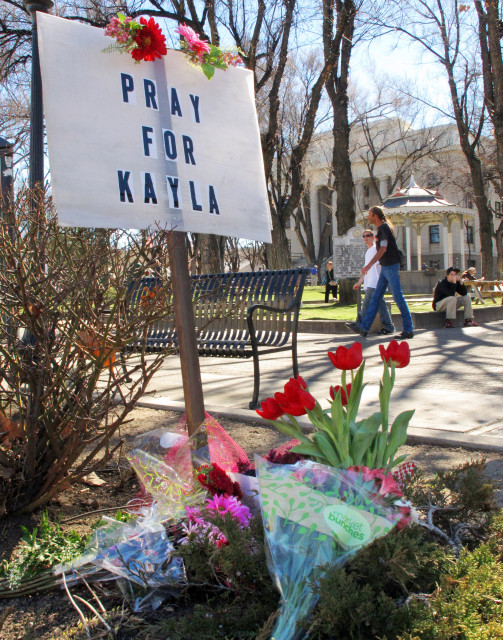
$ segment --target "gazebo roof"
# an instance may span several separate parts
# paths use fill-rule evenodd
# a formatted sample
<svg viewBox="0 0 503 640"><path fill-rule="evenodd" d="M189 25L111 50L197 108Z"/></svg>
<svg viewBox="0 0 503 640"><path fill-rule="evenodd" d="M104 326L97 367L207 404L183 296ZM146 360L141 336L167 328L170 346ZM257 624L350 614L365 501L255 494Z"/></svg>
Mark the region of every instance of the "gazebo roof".
<svg viewBox="0 0 503 640"><path fill-rule="evenodd" d="M383 201L382 206L385 214L390 217L392 222L399 225L404 224L407 219L416 223L425 224L433 222L437 223L443 220L444 216L451 217L473 218L475 214L472 210L455 205L447 200L437 191L423 188L417 185L412 174L408 188L398 190Z"/></svg>

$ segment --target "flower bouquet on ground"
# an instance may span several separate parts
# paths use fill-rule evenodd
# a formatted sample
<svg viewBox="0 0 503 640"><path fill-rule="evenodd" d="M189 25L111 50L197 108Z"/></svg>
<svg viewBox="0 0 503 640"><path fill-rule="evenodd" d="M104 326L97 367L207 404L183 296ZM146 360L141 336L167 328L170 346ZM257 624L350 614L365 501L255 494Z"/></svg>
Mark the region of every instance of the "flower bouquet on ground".
<svg viewBox="0 0 503 640"><path fill-rule="evenodd" d="M311 461L299 462L293 465L275 465L257 456L256 460L270 572L282 597L282 605L272 636L276 640L293 640L304 637L305 632L299 624L310 612L317 601L309 583L318 581L324 574L323 565L343 566L357 551L377 538L386 534L395 526L404 526L410 518L406 506L404 514L394 503L402 494L391 474L374 473L365 468L337 469Z"/></svg>
<svg viewBox="0 0 503 640"><path fill-rule="evenodd" d="M290 379L285 385L284 390L263 402L257 413L298 442L288 450L290 454L298 454L311 459L290 465L275 465L260 459L256 460L264 525L270 560L270 570L282 596L282 604L273 634L274 640L294 640L305 635L299 624L311 611L316 601L309 584L321 577L324 564L342 565L360 549L396 526L404 526L411 518L411 506L400 501L402 494L391 470L405 458L396 456L399 447L405 443L408 425L414 411L401 412L389 426L389 402L395 379L395 369L409 365L410 351L407 343L392 341L387 348L380 346L384 369L379 391L380 411L362 420L357 420L363 387L364 364L360 342L328 353L330 360L341 372L341 384L330 388L331 406L325 410L309 392L306 382L300 377ZM307 415L313 426L312 434L304 434L297 420L300 415ZM350 370L351 382L346 381Z"/></svg>

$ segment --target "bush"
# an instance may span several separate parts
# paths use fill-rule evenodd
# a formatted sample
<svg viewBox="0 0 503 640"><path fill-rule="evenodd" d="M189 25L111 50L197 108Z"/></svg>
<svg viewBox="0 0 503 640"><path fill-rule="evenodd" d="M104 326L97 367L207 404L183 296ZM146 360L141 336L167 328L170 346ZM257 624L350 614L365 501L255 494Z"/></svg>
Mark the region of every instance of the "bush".
<svg viewBox="0 0 503 640"><path fill-rule="evenodd" d="M145 336L149 326L170 312L170 287L157 291L155 297L128 309L131 281L158 260L146 246L147 236L107 230L60 228L50 206L42 204L37 212L31 213L30 194L22 194L11 206L0 229L0 292L0 514L32 510L44 504L71 483L106 463L120 444L110 442L162 363L163 353L147 358L144 347L136 357L128 373L115 362L116 352L125 352L125 360L130 358L126 347L135 338ZM160 246L164 236L160 232L150 237L151 246Z"/></svg>

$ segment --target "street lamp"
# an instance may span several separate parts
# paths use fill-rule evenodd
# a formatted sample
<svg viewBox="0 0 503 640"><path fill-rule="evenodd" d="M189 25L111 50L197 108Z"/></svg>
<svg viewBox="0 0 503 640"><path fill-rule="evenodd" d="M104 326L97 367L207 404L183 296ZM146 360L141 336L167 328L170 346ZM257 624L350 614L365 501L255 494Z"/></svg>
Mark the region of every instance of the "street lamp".
<svg viewBox="0 0 503 640"><path fill-rule="evenodd" d="M39 55L37 32L37 23L36 14L38 11L46 13L53 5L52 0L24 0L24 4L31 16L32 20L32 58L31 91L30 136L29 185L33 191L36 187L43 188L44 172L43 120L42 89Z"/></svg>

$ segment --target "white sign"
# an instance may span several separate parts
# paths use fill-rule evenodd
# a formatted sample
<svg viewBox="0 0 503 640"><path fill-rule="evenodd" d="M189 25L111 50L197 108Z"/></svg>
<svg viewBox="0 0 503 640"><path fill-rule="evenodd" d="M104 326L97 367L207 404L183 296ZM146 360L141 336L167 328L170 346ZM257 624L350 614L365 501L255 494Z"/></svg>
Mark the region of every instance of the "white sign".
<svg viewBox="0 0 503 640"><path fill-rule="evenodd" d="M252 72L242 69L217 70L210 82L201 72L190 65L183 53L171 49L160 61L135 63L129 54L101 52L111 41L102 30L41 13L37 15L45 113L53 196L61 225L118 228L145 228L153 224L169 229L226 235L269 242L271 225L254 97Z"/></svg>

